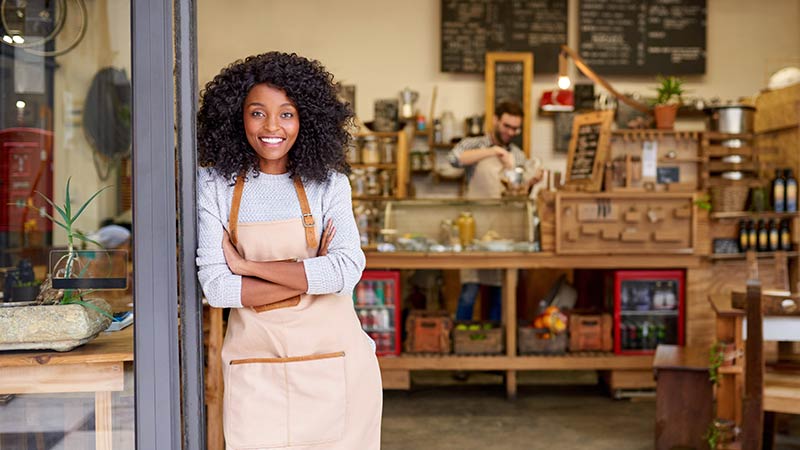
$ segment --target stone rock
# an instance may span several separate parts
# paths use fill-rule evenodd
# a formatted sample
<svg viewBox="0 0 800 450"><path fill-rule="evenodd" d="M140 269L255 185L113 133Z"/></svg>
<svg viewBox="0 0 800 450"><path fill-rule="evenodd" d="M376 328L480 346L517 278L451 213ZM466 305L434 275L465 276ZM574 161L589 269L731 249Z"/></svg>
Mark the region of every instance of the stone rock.
<svg viewBox="0 0 800 450"><path fill-rule="evenodd" d="M60 351L68 351L91 340L110 325L111 319L93 308L75 304L58 304L52 305L10 306L0 308L0 350L49 349ZM109 313L112 309L104 299L94 298L84 300Z"/></svg>

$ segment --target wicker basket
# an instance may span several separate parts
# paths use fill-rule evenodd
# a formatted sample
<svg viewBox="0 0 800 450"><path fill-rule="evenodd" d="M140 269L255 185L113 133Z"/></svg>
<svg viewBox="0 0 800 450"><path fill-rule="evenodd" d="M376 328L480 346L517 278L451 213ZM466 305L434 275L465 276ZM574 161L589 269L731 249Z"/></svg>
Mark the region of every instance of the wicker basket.
<svg viewBox="0 0 800 450"><path fill-rule="evenodd" d="M711 196L712 210L715 212L735 212L744 211L749 191L749 186L742 184L730 184L732 185L711 186Z"/></svg>

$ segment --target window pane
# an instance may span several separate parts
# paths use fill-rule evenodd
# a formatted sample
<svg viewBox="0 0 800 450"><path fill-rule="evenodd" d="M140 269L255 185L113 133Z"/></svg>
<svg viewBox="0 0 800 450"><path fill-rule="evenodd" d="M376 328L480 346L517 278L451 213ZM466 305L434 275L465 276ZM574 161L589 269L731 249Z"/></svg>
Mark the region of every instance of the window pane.
<svg viewBox="0 0 800 450"><path fill-rule="evenodd" d="M126 1L96 0L9 0L2 3L0 30L0 165L0 351L0 448L134 448L134 403L132 299L131 208L131 54L130 3Z"/></svg>

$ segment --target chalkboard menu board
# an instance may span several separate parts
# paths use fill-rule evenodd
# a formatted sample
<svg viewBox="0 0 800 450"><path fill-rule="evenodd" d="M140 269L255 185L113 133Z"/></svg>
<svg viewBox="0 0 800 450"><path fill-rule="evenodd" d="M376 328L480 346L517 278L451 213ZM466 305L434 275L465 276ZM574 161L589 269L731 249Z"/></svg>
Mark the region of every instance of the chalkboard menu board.
<svg viewBox="0 0 800 450"><path fill-rule="evenodd" d="M522 125L522 133L518 134L512 141L529 156L530 124L532 119L530 101L533 76L534 57L529 53L499 52L486 52L485 73L486 99L485 129L490 130L493 125L494 112L497 105L504 101L510 101L518 104L522 107L524 114Z"/></svg>
<svg viewBox="0 0 800 450"><path fill-rule="evenodd" d="M568 151L566 181L567 186L588 191L599 191L602 185L602 175L609 143L610 126L613 119L613 111L602 111L577 115L574 120L571 138Z"/></svg>
<svg viewBox="0 0 800 450"><path fill-rule="evenodd" d="M487 52L530 52L536 55L535 68L536 73L556 73L558 69L558 57L560 46L567 43L567 0L441 0L441 72L482 73L484 69L484 57Z"/></svg>
<svg viewBox="0 0 800 450"><path fill-rule="evenodd" d="M680 75L705 73L706 59L706 0L579 0L579 28L580 38L579 53L591 68L604 75Z"/></svg>

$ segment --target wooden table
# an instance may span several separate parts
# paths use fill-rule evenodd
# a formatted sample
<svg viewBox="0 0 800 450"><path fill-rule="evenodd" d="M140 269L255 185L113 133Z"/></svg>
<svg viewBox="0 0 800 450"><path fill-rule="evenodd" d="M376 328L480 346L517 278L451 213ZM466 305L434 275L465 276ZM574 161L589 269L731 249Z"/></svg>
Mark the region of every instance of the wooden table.
<svg viewBox="0 0 800 450"><path fill-rule="evenodd" d="M102 334L88 343L69 352L40 351L34 352L12 352L0 353L0 394L28 394L90 392L95 392L95 438L97 450L110 450L112 446L112 392L124 390L124 362L133 360L133 327L131 326L121 331Z"/></svg>
<svg viewBox="0 0 800 450"><path fill-rule="evenodd" d="M713 403L713 386L709 379L708 366L708 350L704 348L692 348L669 345L658 345L653 366L657 381L656 394L656 406L655 449L660 450L668 450L676 446L683 446L700 449L707 449L708 445L704 436L707 428L714 416Z"/></svg>

